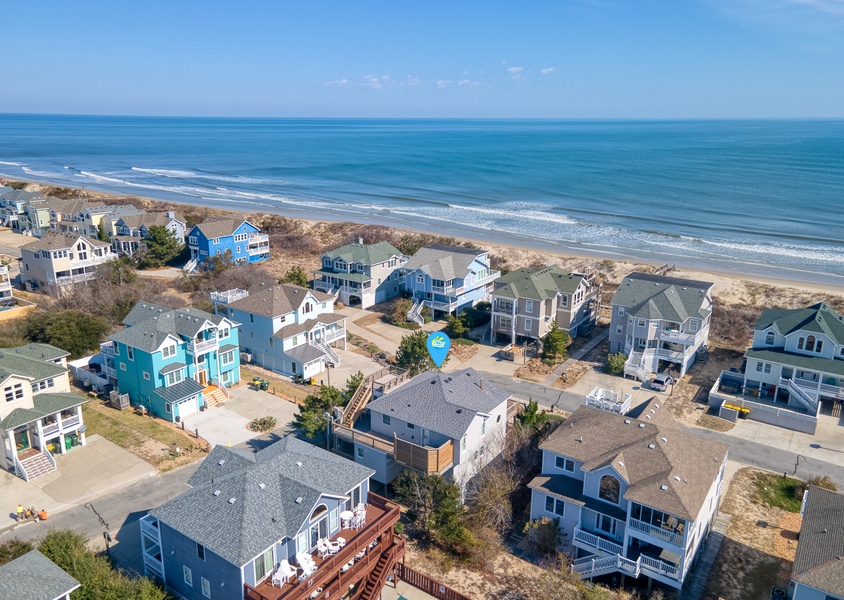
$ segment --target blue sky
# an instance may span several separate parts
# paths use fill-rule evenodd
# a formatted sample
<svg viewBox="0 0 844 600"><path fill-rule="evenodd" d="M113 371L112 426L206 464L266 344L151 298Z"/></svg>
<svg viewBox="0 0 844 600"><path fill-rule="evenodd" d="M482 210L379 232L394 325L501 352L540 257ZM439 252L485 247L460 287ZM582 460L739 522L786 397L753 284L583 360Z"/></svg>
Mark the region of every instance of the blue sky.
<svg viewBox="0 0 844 600"><path fill-rule="evenodd" d="M844 0L569 0L516 2L362 1L161 1L127 2L75 0L3 3L3 50L0 54L0 112L238 116L597 118L844 117Z"/></svg>

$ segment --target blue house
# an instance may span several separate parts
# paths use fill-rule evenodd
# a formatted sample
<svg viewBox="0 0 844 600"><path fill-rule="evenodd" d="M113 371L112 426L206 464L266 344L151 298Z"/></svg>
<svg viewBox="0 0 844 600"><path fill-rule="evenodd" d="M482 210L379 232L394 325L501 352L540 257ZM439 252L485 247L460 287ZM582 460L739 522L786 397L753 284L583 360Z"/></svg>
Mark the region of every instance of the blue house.
<svg viewBox="0 0 844 600"><path fill-rule="evenodd" d="M228 218L213 218L194 226L187 234L188 244L191 254L190 270L203 263L213 256L229 256L231 261L236 264L253 263L263 262L269 259L270 253L268 235L260 232L259 228L248 221Z"/></svg>
<svg viewBox="0 0 844 600"><path fill-rule="evenodd" d="M227 387L240 381L238 324L225 317L211 314L190 307L173 310L146 302L139 302L122 321L126 328L110 336L111 342L100 346L104 356L104 369L109 376L114 378L119 393L128 394L131 403L142 405L159 417L175 422L207 406L212 406L228 397Z"/></svg>
<svg viewBox="0 0 844 600"><path fill-rule="evenodd" d="M188 481L189 490L151 511L140 523L145 575L161 580L175 596L189 600L257 598L305 600L318 590L337 599L339 591L354 587L365 592L359 598L374 599L380 592L389 573L404 554L403 539L393 536L393 527L400 515L398 505L369 492L369 478L374 471L290 435L257 452L217 445ZM310 554L316 569L309 569L308 575L281 577L280 562L286 561L293 566ZM350 529L350 512L363 503L366 523ZM325 538L336 543L332 553L317 554L318 543Z"/></svg>
<svg viewBox="0 0 844 600"><path fill-rule="evenodd" d="M419 312L423 306L439 314L458 314L462 310L489 299L496 279L500 276L500 271L491 270L488 251L436 244L432 244L419 249L416 253L402 268L404 289L410 292L414 301L413 307L408 314L408 319L421 324L424 322Z"/></svg>

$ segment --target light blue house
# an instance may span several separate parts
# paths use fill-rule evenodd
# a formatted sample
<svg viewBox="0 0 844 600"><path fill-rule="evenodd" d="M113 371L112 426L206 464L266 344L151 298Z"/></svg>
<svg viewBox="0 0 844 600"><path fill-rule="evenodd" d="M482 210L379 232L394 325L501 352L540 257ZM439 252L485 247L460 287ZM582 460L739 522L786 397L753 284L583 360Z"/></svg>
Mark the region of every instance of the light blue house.
<svg viewBox="0 0 844 600"><path fill-rule="evenodd" d="M225 218L213 218L191 228L187 235L188 243L191 253L190 270L203 263L213 256L229 256L231 261L236 264L253 263L263 262L269 259L270 253L268 235L260 232L259 228L249 222L244 220Z"/></svg>
<svg viewBox="0 0 844 600"><path fill-rule="evenodd" d="M110 336L110 342L101 346L104 357L104 371L115 379L116 387L120 394L128 394L131 403L142 405L159 417L175 422L207 406L212 406L228 397L227 387L240 381L238 324L223 316L214 315L189 307L174 310L141 301L132 309L123 322L126 328Z"/></svg>
<svg viewBox="0 0 844 600"><path fill-rule="evenodd" d="M387 576L404 553L403 539L393 536L393 527L400 515L398 505L369 492L369 480L372 470L289 435L258 452L220 446L216 446L187 483L191 489L153 510L140 521L145 575L162 580L177 597L189 600L259 598L283 598L287 600L305 600L320 591L341 590L370 588L370 597L376 598ZM270 584L282 560L296 566L297 554L312 554L316 570L300 581L294 576L281 578L275 588ZM366 506L365 526L351 530L345 513L362 504ZM317 554L318 542L326 538L336 542L342 537L343 547L326 557Z"/></svg>
<svg viewBox="0 0 844 600"><path fill-rule="evenodd" d="M436 244L432 244L420 249L402 268L404 289L411 293L415 305L408 314L408 319L419 323L423 322L419 312L423 306L440 314L458 314L462 310L489 299L495 281L500 275L500 271L491 270L488 251Z"/></svg>

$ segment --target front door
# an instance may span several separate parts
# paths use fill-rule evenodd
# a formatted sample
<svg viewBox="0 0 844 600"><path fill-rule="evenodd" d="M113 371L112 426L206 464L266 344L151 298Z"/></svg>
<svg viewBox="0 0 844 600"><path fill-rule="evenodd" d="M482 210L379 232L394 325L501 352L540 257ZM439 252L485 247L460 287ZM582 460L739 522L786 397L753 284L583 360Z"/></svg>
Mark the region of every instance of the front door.
<svg viewBox="0 0 844 600"><path fill-rule="evenodd" d="M204 370L199 370L197 374L198 382L205 388L208 384L207 371L203 369Z"/></svg>
<svg viewBox="0 0 844 600"><path fill-rule="evenodd" d="M22 429L22 430L15 432L15 442L17 451L21 452L30 448L29 429Z"/></svg>

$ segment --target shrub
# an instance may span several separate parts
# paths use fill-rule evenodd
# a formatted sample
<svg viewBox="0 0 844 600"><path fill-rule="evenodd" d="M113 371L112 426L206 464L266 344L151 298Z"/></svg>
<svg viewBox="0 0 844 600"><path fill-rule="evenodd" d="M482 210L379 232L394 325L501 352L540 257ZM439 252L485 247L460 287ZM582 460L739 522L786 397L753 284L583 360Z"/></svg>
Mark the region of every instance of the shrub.
<svg viewBox="0 0 844 600"><path fill-rule="evenodd" d="M542 518L529 521L525 526L524 531L530 538L539 551L546 555L553 555L557 550L561 538L558 518L550 519L547 516Z"/></svg>
<svg viewBox="0 0 844 600"><path fill-rule="evenodd" d="M251 426L251 430L259 432L266 432L271 431L275 429L277 425L277 421L275 417L271 416L264 416L266 417L257 418L252 421Z"/></svg>
<svg viewBox="0 0 844 600"><path fill-rule="evenodd" d="M394 530L395 534L400 536L404 534L405 528L404 524L401 522L396 522L394 526Z"/></svg>
<svg viewBox="0 0 844 600"><path fill-rule="evenodd" d="M289 283L298 285L302 287L307 287L308 283L307 273L305 271L301 266L296 265L287 270L287 271L283 277L279 279L279 284Z"/></svg>
<svg viewBox="0 0 844 600"><path fill-rule="evenodd" d="M614 354L609 354L604 369L605 372L612 375L618 375L623 373L625 364L627 357L622 353L618 353Z"/></svg>
<svg viewBox="0 0 844 600"><path fill-rule="evenodd" d="M829 476L825 475L824 476L814 475L807 480L807 485L811 485L835 492L839 491L837 485L832 481Z"/></svg>

